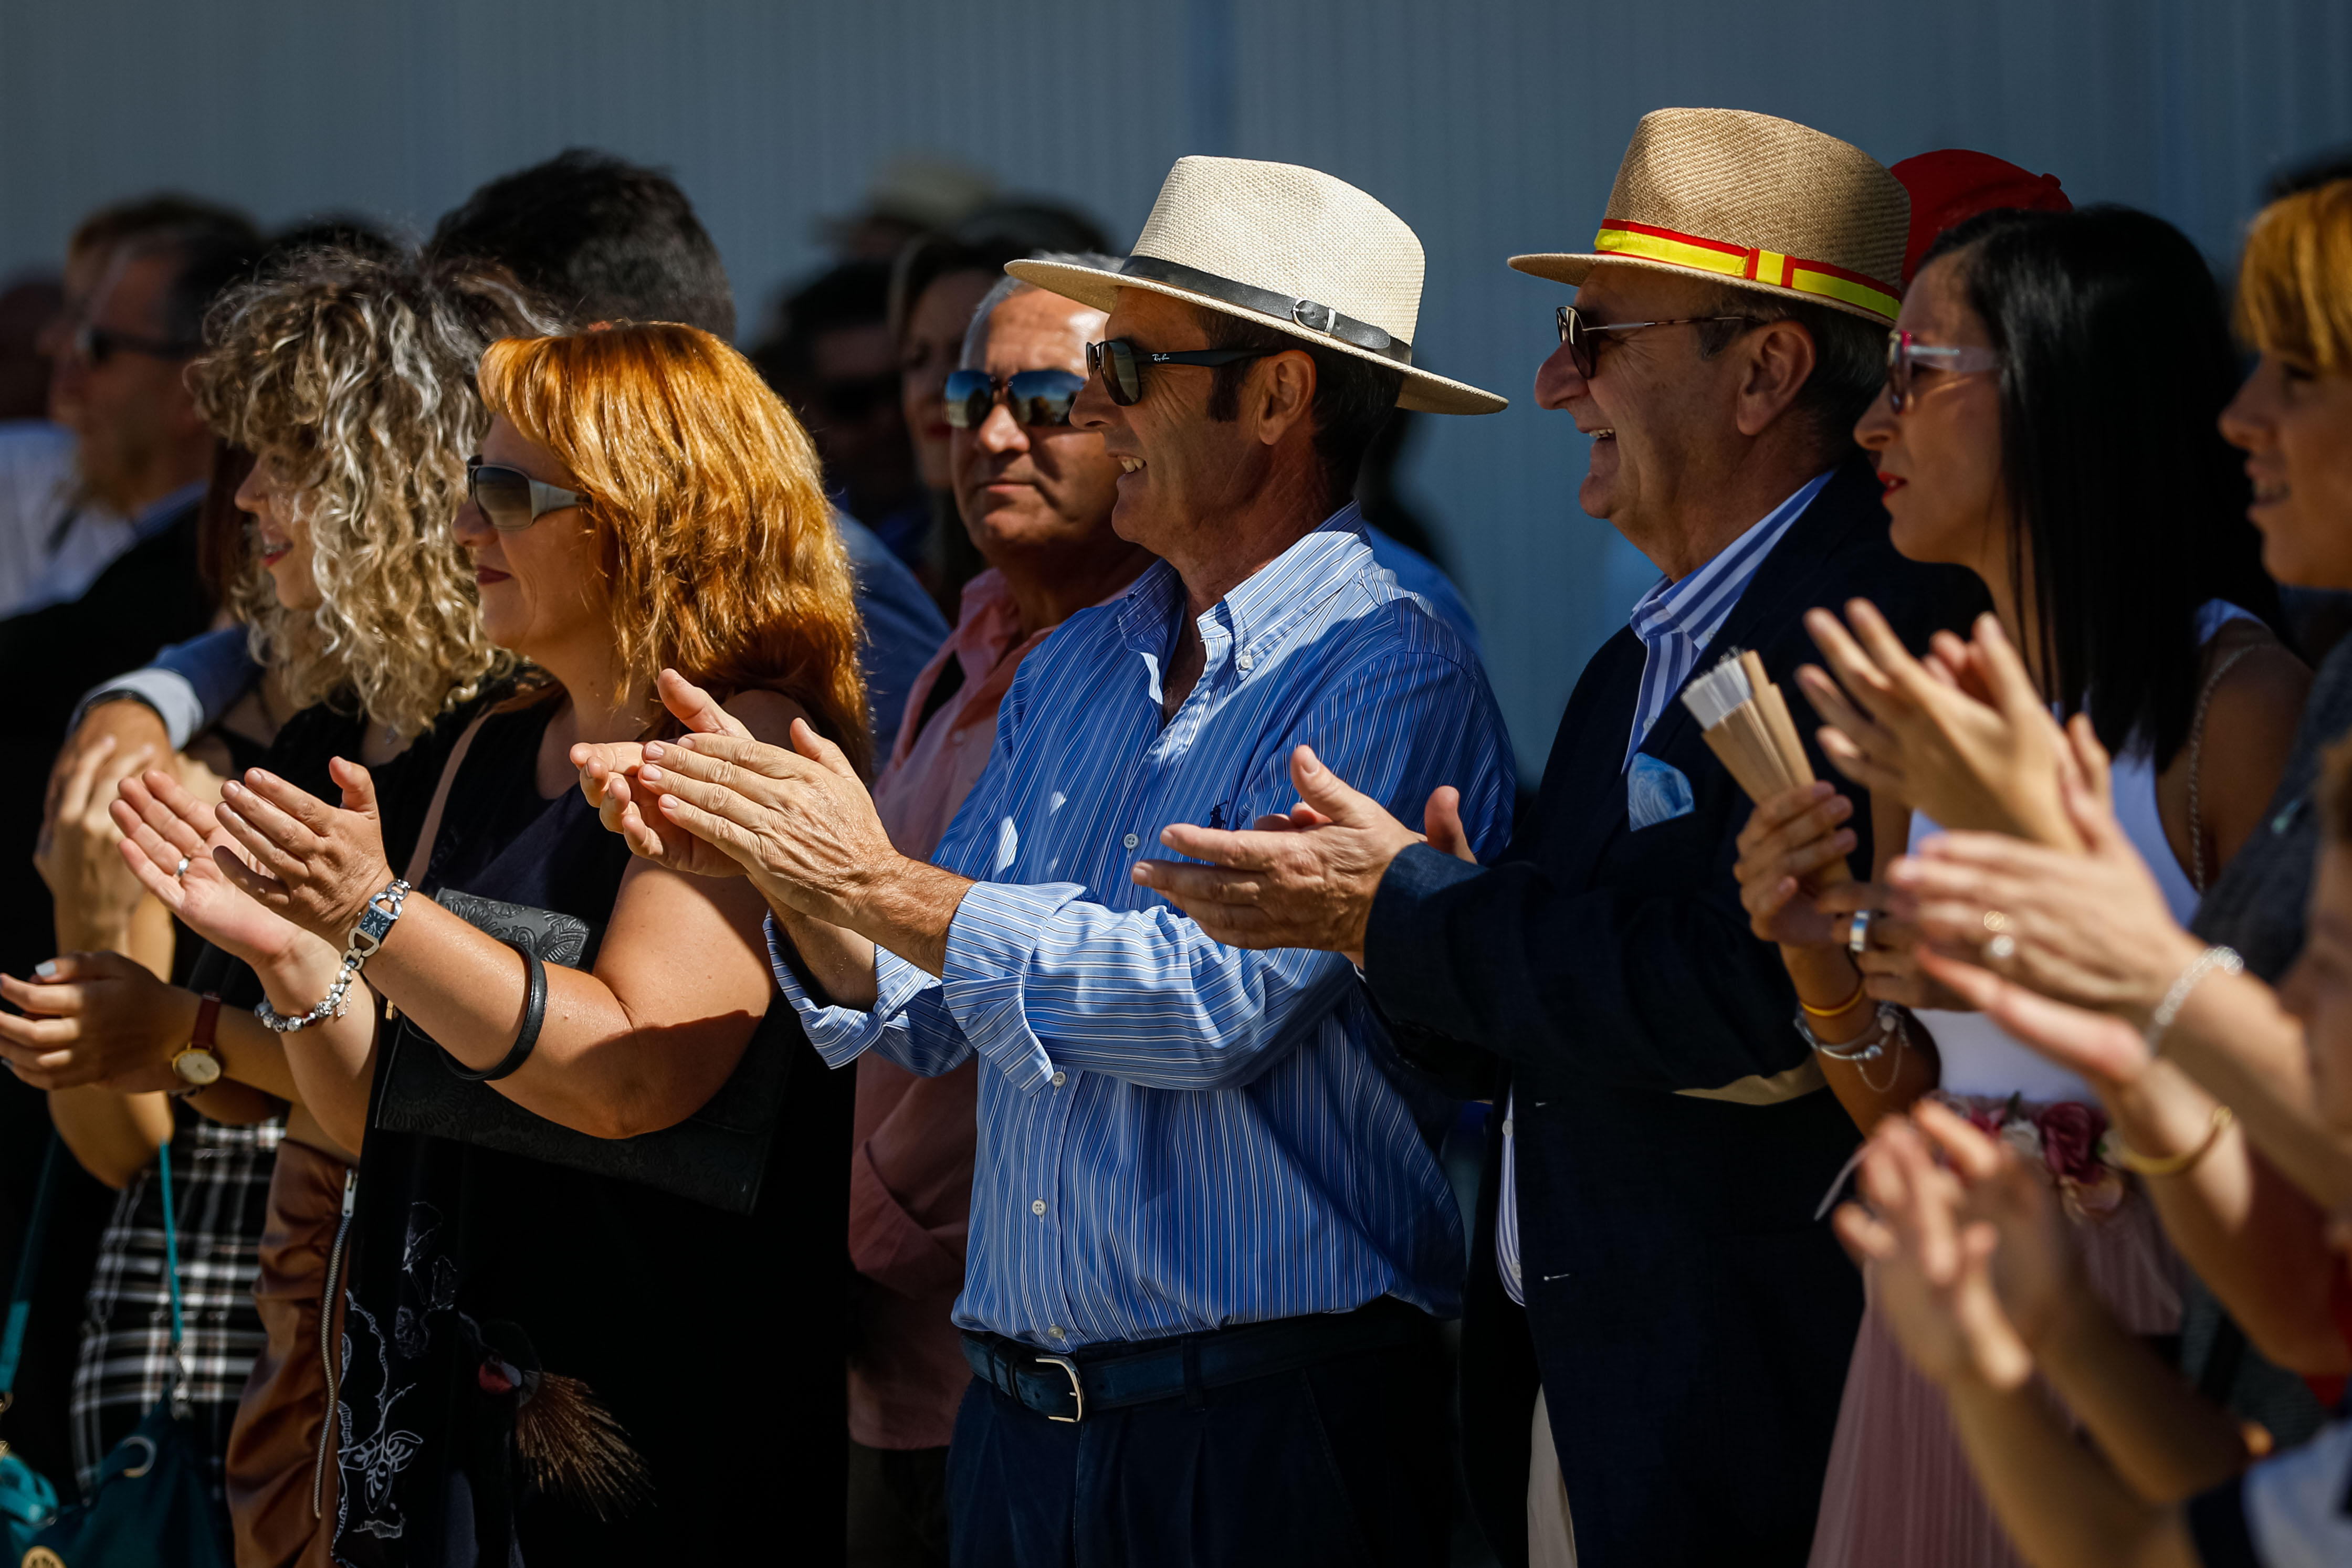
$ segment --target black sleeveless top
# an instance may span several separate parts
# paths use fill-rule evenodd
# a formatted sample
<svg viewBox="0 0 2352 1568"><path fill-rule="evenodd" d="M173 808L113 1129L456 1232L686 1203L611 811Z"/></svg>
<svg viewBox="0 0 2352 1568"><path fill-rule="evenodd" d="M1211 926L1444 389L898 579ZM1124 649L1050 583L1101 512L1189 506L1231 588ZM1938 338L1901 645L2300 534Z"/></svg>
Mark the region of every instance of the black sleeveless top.
<svg viewBox="0 0 2352 1568"><path fill-rule="evenodd" d="M339 1411L342 1486L334 1554L354 1565L441 1565L571 1564L767 1561L789 1531L796 1561L839 1562L846 1483L843 1333L848 1274L845 1231L852 1073L824 1071L812 1051L793 1069L754 1213L736 1216L651 1188L437 1137L370 1128L362 1154ZM536 792L537 750L558 704L546 702L487 721L456 778L425 883L572 915L591 925L590 967L631 856L574 789L551 800ZM486 1345L520 1333L550 1378L573 1379L611 1415L645 1466L651 1490L600 1518L565 1491L534 1490L509 1436L511 1403L484 1367Z"/></svg>

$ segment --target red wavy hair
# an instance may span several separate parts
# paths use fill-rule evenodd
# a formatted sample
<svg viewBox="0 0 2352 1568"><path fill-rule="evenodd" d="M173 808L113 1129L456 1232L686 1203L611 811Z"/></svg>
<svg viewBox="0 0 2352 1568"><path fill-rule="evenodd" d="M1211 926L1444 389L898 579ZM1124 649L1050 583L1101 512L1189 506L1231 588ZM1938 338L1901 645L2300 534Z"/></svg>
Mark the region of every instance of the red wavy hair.
<svg viewBox="0 0 2352 1568"><path fill-rule="evenodd" d="M793 697L865 774L871 758L851 568L822 485L820 462L807 433L739 352L708 332L680 324L625 324L570 336L500 340L483 355L478 380L485 405L562 460L585 496L606 574L614 643L632 676L648 680L665 666L722 695L759 687Z"/></svg>

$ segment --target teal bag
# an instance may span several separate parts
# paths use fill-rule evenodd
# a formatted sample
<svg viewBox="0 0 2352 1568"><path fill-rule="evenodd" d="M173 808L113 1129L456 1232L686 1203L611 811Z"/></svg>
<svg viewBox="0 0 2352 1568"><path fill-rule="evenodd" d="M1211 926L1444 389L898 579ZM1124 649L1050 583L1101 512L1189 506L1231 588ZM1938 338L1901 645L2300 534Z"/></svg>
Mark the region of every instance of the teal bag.
<svg viewBox="0 0 2352 1568"><path fill-rule="evenodd" d="M47 1147L16 1273L5 1329L0 1329L0 1416L14 1405L13 1386L19 1362L55 1187L54 1174L61 1155L61 1144L53 1132ZM0 1439L0 1541L5 1541L6 1568L16 1568L38 1531L55 1522L58 1513L57 1495L51 1482L9 1451L5 1439Z"/></svg>
<svg viewBox="0 0 2352 1568"><path fill-rule="evenodd" d="M37 1532L16 1568L233 1568L229 1531L225 1514L211 1494L205 1445L194 1422L186 1394L182 1304L176 1252L176 1221L168 1144L159 1151L172 1328L173 1388L105 1458L89 1502L64 1511L54 1523Z"/></svg>

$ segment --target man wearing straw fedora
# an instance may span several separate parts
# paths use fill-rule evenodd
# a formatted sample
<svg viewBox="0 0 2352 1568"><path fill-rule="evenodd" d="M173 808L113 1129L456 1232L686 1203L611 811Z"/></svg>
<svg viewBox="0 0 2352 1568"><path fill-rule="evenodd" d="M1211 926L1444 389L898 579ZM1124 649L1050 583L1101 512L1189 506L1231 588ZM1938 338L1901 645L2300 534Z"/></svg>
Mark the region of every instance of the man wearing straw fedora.
<svg viewBox="0 0 2352 1568"><path fill-rule="evenodd" d="M1507 834L1514 764L1481 667L1462 640L1376 565L1349 492L1366 445L1395 408L1486 413L1504 400L1423 369L1413 344L1423 253L1408 225L1363 193L1311 169L1191 157L1174 165L1131 256L1114 267L1035 258L1009 265L1016 277L1110 313L1070 421L1098 432L1121 469L1111 527L1159 557L1120 600L1076 613L1024 661L1000 710L993 758L928 865L897 853L841 753L803 728L787 750L718 734L646 751L635 786L645 808L719 849L756 881L775 912L776 973L824 1059L840 1067L869 1048L927 1075L980 1058L979 1128L966 1280L955 1313L976 1378L960 1410L949 1459L953 1554L961 1568L1230 1562L1433 1564L1444 1561L1451 1480L1435 1320L1458 1312L1464 1262L1460 1214L1433 1151L1451 1111L1401 1071L1350 966L1326 952L1249 952L1219 944L1132 880L1133 864L1166 821L1246 822L1288 808L1292 750L1309 744L1391 808L1415 810L1440 787L1471 848L1492 853Z"/></svg>
<svg viewBox="0 0 2352 1568"><path fill-rule="evenodd" d="M1664 574L1586 668L1569 703L1535 809L1496 865L1475 866L1429 802L1430 842L1352 788L1328 758L1297 759L1302 809L1282 832L1171 826L1162 841L1215 867L1152 862L1142 873L1210 931L1235 943L1314 946L1355 956L1403 1050L1496 1099L1463 1344L1465 1470L1487 1531L1507 1562L1614 1566L1804 1562L1861 1297L1856 1274L1814 1213L1857 1136L1792 1022L1796 1002L1777 955L1751 936L1730 869L1751 808L1676 696L1686 681L1729 649L1752 649L1782 683L1811 652L1799 619L1807 608L1867 595L1915 642L1956 619L1955 577L1895 555L1876 480L1850 431L1879 387L1906 235L1907 196L1888 172L1854 147L1787 120L1722 110L1664 110L1639 124L1589 251L1513 257L1518 271L1578 287L1537 381L1538 399L1593 439L1579 501L1639 547ZM1868 874L1869 822L1854 821L1853 864Z"/></svg>

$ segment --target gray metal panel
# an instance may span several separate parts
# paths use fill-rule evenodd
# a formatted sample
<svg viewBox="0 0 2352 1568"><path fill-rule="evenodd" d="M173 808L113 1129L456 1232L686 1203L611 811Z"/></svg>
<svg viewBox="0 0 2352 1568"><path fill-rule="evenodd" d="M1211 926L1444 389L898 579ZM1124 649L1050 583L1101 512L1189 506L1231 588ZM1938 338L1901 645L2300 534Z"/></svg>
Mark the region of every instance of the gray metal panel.
<svg viewBox="0 0 2352 1568"><path fill-rule="evenodd" d="M820 261L813 221L855 206L873 163L897 150L944 149L994 168L1012 184L1075 197L1131 238L1170 161L1192 151L1313 162L1364 187L1412 222L1429 249L1429 283L1417 344L1429 364L1515 398L1493 418L1425 421L1412 487L1440 521L1527 766L1539 766L1573 675L1648 577L1646 564L1573 505L1583 443L1528 399L1559 288L1504 271L1504 255L1589 241L1623 141L1642 110L1669 103L1715 103L1787 115L1853 141L1885 162L1938 146L1973 146L2060 175L2078 200L2122 200L2163 213L2225 263L2270 169L2352 135L2352 10L2336 0L1981 0L1964 7L1686 4L1601 7L1525 0L1437 5L1392 0L1200 0L1149 5L877 0L837 5L709 0L656 6L614 0L413 0L373 5L277 0L0 0L0 273L52 259L75 216L94 203L171 183L246 203L272 221L333 207L370 211L420 229L481 180L579 142L673 167L704 212L738 278L747 327L779 281Z"/></svg>

